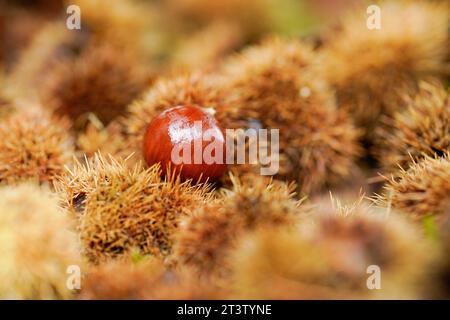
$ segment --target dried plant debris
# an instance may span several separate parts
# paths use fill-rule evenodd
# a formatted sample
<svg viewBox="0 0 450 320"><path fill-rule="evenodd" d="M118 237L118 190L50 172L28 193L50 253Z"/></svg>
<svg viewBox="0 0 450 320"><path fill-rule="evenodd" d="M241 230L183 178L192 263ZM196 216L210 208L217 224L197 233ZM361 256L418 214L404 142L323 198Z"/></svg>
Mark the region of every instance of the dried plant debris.
<svg viewBox="0 0 450 320"><path fill-rule="evenodd" d="M424 158L424 156L444 156L446 152L450 151L450 91L443 88L442 84L421 82L419 93L413 97L406 97L407 102L407 106L406 110L396 113L394 117L385 119L385 126L380 127L378 133L378 140L375 148L375 152L378 156L379 161L386 171L394 171L400 166L406 169L414 162Z"/></svg>
<svg viewBox="0 0 450 320"><path fill-rule="evenodd" d="M206 185L192 185L190 181L181 182L179 177L169 173L168 178L162 178L159 166L155 165L145 170L136 168L130 171L124 163L111 157L107 160L98 154L84 164L77 162L60 180L57 186L69 211L78 219L78 229L80 236L84 255L93 262L98 262L128 253L132 250L137 250L142 254L148 254L158 256L168 256L172 251L173 235L177 229L181 218L192 214L193 210L209 201L211 196Z"/></svg>
<svg viewBox="0 0 450 320"><path fill-rule="evenodd" d="M68 276L67 268L72 265L81 266L77 238L75 234L69 231L70 222L67 216L58 209L57 200L50 192L33 185L20 185L20 186L0 188L0 241L2 248L0 271L0 298L5 299L70 299L74 293L66 286Z"/></svg>
<svg viewBox="0 0 450 320"><path fill-rule="evenodd" d="M63 172L64 166L73 157L73 144L69 132L69 123L63 119L53 117L40 108L29 106L28 110L20 110L8 116L0 122L0 184L15 184L29 180L42 184L51 184L59 174Z"/></svg>

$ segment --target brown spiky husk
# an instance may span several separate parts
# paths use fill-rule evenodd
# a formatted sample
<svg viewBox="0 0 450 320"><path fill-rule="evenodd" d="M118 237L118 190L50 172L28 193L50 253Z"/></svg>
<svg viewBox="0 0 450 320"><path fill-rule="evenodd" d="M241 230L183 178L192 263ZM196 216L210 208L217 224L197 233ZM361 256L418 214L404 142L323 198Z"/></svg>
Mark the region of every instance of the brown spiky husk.
<svg viewBox="0 0 450 320"><path fill-rule="evenodd" d="M77 0L66 5L77 5L82 9L81 30L68 30L64 20L53 20L49 22L41 22L42 28L37 32L28 32L33 35L30 45L25 48L13 70L10 83L11 88L28 98L42 95L46 96L47 87L52 85L48 83L62 81L61 85L70 85L65 82L82 80L98 82L100 77L102 86L112 85L116 88L106 87L105 93L114 94L120 98L137 89L133 87L153 78L153 66L152 61L144 60L146 53L141 50L142 46L137 43L144 30L148 29L149 14L151 10L145 4L141 5L135 1L120 1L112 3L105 8L103 1L89 1ZM88 85L84 84L72 84L70 89L81 95L80 90ZM89 75L88 68L94 69L89 80L82 78ZM88 99L90 93L87 89L83 89ZM80 66L86 63L90 64L87 69ZM98 58L98 66L91 60ZM125 82L120 84L120 78ZM85 99L80 95L79 99ZM61 74L66 72L65 77ZM74 71L75 75L71 76Z"/></svg>
<svg viewBox="0 0 450 320"><path fill-rule="evenodd" d="M104 0L73 0L69 3L77 5L82 9L82 30L88 29L93 38L118 46L125 49L131 49L140 53L144 56L150 58L161 52L164 40L164 33L167 30L162 30L165 21L163 20L165 16L163 12L156 10L157 5L148 1L132 0L112 1L105 6ZM147 64L153 62L149 60Z"/></svg>
<svg viewBox="0 0 450 320"><path fill-rule="evenodd" d="M242 43L241 35L238 26L229 22L219 21L215 21L191 35L185 40L179 43L172 58L170 68L179 72L179 70L193 71L202 70L214 70L219 64L222 59L239 47Z"/></svg>
<svg viewBox="0 0 450 320"><path fill-rule="evenodd" d="M417 89L418 80L431 76L441 76L450 72L446 57L448 46L448 28L449 12L448 3L429 1L380 1L376 4L381 8L381 30L371 30L366 26L367 17L360 13L365 12L367 7L363 5L359 6L343 17L337 32L331 34L324 50L327 73L330 83L336 88L339 107L349 111L355 119L357 125L366 130L366 138L371 141L373 129L378 126L381 114L392 115L402 105L399 100L398 92L408 92L412 95Z"/></svg>
<svg viewBox="0 0 450 320"><path fill-rule="evenodd" d="M7 78L7 89L8 93L16 97L39 100L39 93L48 81L52 74L49 70L53 70L58 65L72 60L78 55L86 44L88 38L86 32L72 32L66 28L64 24L58 21L47 23L35 33L31 41L21 52L16 63Z"/></svg>
<svg viewBox="0 0 450 320"><path fill-rule="evenodd" d="M385 212L372 212L366 207L359 203L349 209L337 209L324 213L316 212L312 219L301 224L299 230L275 230L268 228L260 229L244 238L233 255L234 287L238 297L256 299L320 299L415 298L422 297L426 291L424 284L428 283L428 267L434 254L431 246L419 236L414 227L393 213L388 217ZM369 290L367 286L369 275L367 268L372 265L377 266L381 269L381 290Z"/></svg>
<svg viewBox="0 0 450 320"><path fill-rule="evenodd" d="M383 194L376 197L375 200L381 206L388 206L404 212L413 219L419 220L429 215L433 215L439 220L447 221L450 211L450 161L448 152L442 157L438 158L426 157L418 162L413 162L409 169L401 169L395 177L389 178L385 186Z"/></svg>
<svg viewBox="0 0 450 320"><path fill-rule="evenodd" d="M0 298L5 299L67 299L72 297L72 293L66 285L68 279L67 268L72 265L81 266L76 235L69 231L70 223L67 217L58 209L57 200L50 192L33 185L22 185L14 187L0 187L0 243L2 248L0 270Z"/></svg>
<svg viewBox="0 0 450 320"><path fill-rule="evenodd" d="M190 215L195 208L210 200L211 195L206 185L192 185L190 181L181 182L179 177L169 173L167 178L162 178L159 165L141 171L137 166L130 171L123 161L118 161L111 157L107 160L97 153L92 159L83 164L76 161L73 166L60 180L57 187L67 208L78 220L78 226L84 255L93 262L100 262L106 259L120 256L136 249L142 254L149 254L159 256L168 256L172 251L172 238L181 218Z"/></svg>
<svg viewBox="0 0 450 320"><path fill-rule="evenodd" d="M95 44L85 50L81 56L71 62L62 63L56 68L48 84L42 91L42 98L45 104L54 109L56 113L69 116L75 123L84 122L87 114L92 113L106 124L118 116L125 113L126 106L139 95L149 83L150 79L148 71L144 65L139 63L138 59L134 54L108 44Z"/></svg>
<svg viewBox="0 0 450 320"><path fill-rule="evenodd" d="M247 183L243 183L236 178L232 178L234 186L232 190L226 191L223 197L218 201L201 208L191 216L184 220L175 242L174 258L178 263L191 269L199 276L208 278L225 279L229 276L229 254L235 246L236 240L246 232L255 228L260 225L267 225L273 227L284 225L295 225L302 214L306 213L306 209L300 206L300 202L293 199L295 186L277 182L273 183L269 180L256 176L252 176Z"/></svg>
<svg viewBox="0 0 450 320"><path fill-rule="evenodd" d="M202 0L168 0L163 4L163 8L167 13L167 18L171 20L182 33L185 29L192 28L196 26L204 26L214 21L224 21L236 24L245 40L250 41L257 39L262 33L270 28L272 22L267 4L263 1L253 0L244 1L236 0L218 0L214 1Z"/></svg>
<svg viewBox="0 0 450 320"><path fill-rule="evenodd" d="M17 59L20 55L22 50L26 47L33 38L35 33L39 30L49 21L55 16L54 8L50 7L45 11L37 6L21 7L11 5L11 3L6 3L3 0L0 4L0 63L3 59L5 69L9 69L15 65Z"/></svg>
<svg viewBox="0 0 450 320"><path fill-rule="evenodd" d="M379 128L377 135L377 142L374 153L377 154L379 161L386 171L395 171L400 166L407 169L410 164L421 159L426 155L431 156L437 155L442 156L450 150L450 91L445 89L440 83L430 83L422 82L420 85L420 92L414 97L407 97L407 109L396 114L393 118L389 118L384 121L385 125Z"/></svg>
<svg viewBox="0 0 450 320"><path fill-rule="evenodd" d="M41 184L52 184L56 177L63 172L64 166L70 160L73 155L73 143L69 134L70 124L64 119L57 118L50 115L45 111L40 108L28 106L28 109L21 110L6 117L0 124L0 184L16 184L23 181L31 180Z"/></svg>
<svg viewBox="0 0 450 320"><path fill-rule="evenodd" d="M321 76L320 63L310 45L297 41L289 41L276 38L270 38L259 45L248 48L239 55L227 61L223 69L223 85L226 96L225 109L219 109L217 115L224 128L259 128L280 130L280 153L278 177L297 181L301 191L305 193L317 191L326 186L338 183L348 176L356 158L360 155L361 150L358 143L359 133L353 126L347 114L335 108L334 97ZM246 166L238 165L233 168L236 174L243 171L257 170L259 166L251 165Z"/></svg>
<svg viewBox="0 0 450 320"><path fill-rule="evenodd" d="M91 268L84 282L80 297L82 299L136 299L140 300L155 299L182 300L199 299L214 299L220 297L219 292L211 285L206 285L191 277L185 272L168 268L163 265L163 263L154 259L146 259L136 262L123 259L117 261L111 261Z"/></svg>

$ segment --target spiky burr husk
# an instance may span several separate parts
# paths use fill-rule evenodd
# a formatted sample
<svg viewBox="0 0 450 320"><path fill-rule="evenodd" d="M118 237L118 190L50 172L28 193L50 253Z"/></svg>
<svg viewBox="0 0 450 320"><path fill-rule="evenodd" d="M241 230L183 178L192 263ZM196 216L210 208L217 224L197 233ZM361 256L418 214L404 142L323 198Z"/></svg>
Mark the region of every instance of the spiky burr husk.
<svg viewBox="0 0 450 320"><path fill-rule="evenodd" d="M61 21L47 23L36 32L28 45L22 51L10 73L7 78L6 87L7 91L11 96L28 99L39 100L39 94L53 73L48 70L52 70L60 64L70 61L79 55L86 44L88 39L88 35L85 31L75 32L70 32Z"/></svg>
<svg viewBox="0 0 450 320"><path fill-rule="evenodd" d="M128 114L122 119L123 129L123 134L126 141L124 145L121 149L121 155L127 156L132 153L136 154L135 160L143 159L143 154L142 149L145 130L149 122L161 112L172 107L183 105L188 105L219 110L222 102L222 93L210 76L207 76L202 73L196 73L183 75L168 79L162 79L156 82L152 88L144 94L142 98L130 105Z"/></svg>
<svg viewBox="0 0 450 320"><path fill-rule="evenodd" d="M66 299L72 297L72 293L66 285L68 279L67 268L72 265L77 265L81 267L77 240L75 235L68 230L70 223L67 216L59 210L56 199L50 192L31 185L22 185L14 187L0 187L0 242L2 248L0 270L0 298L5 299Z"/></svg>
<svg viewBox="0 0 450 320"><path fill-rule="evenodd" d="M385 212L372 212L360 203L352 207L344 209L333 209L324 213L318 212L310 220L301 224L298 230L289 230L262 228L244 238L233 255L233 286L240 298L303 299L394 298L420 298L424 292L425 285L428 281L428 267L434 255L433 248L419 236L419 232L411 224L392 213L388 216ZM367 285L370 275L367 271L369 266L379 267L381 274L381 290L369 290Z"/></svg>
<svg viewBox="0 0 450 320"><path fill-rule="evenodd" d="M59 13L62 13L61 1L27 1L28 2L33 2L33 4L24 4L20 5L11 1L2 1L0 4L0 63L3 59L4 67L8 70L15 65L17 58L21 55L21 51L27 46L34 36L34 34ZM43 8L45 2L49 7Z"/></svg>
<svg viewBox="0 0 450 320"><path fill-rule="evenodd" d="M378 126L381 114L391 115L400 108L398 90L414 93L417 89L418 80L431 76L439 76L450 72L446 57L448 46L448 30L449 10L448 5L443 2L425 1L402 1L380 1L376 4L381 7L381 30L370 30L366 25L368 18L361 13L366 11L367 6L357 7L343 17L337 33L333 31L326 43L324 51L326 67L329 81L336 89L339 106L344 109L350 111L357 124L366 131L366 137L369 142L373 138L372 133L374 128Z"/></svg>
<svg viewBox="0 0 450 320"><path fill-rule="evenodd" d="M55 111L56 113L69 116L76 123L84 120L88 113L92 113L106 124L125 112L127 105L139 95L151 79L145 65L141 65L138 58L132 53L109 44L94 44L85 49L81 56L70 62L63 63L56 67L46 87L42 89L43 102Z"/></svg>
<svg viewBox="0 0 450 320"><path fill-rule="evenodd" d="M301 191L306 193L316 191L326 186L338 183L348 176L361 150L358 143L359 133L353 126L349 117L346 113L336 109L332 92L323 80L320 65L322 61L317 58L309 44L300 42L271 38L259 45L248 48L239 55L230 59L225 63L222 74L222 86L227 93L224 108L218 110L217 116L221 121L224 128L252 128L279 129L280 139L279 143L280 153L278 177L297 181ZM243 171L259 169L256 165L245 166L239 165L232 168L236 174Z"/></svg>
<svg viewBox="0 0 450 320"><path fill-rule="evenodd" d="M137 38L141 37L145 29L149 29L145 21L149 21L149 11L145 4L141 5L134 1L120 1L112 3L105 8L103 1L87 1L79 0L66 5L78 5L82 11L81 30L68 30L65 21L57 20L47 23L41 23L42 29L34 33L33 40L23 51L13 69L10 84L16 91L28 98L44 91L48 90L48 78L63 78L59 81L67 82L81 80L98 82L99 77L103 86L111 84L117 88L106 87L105 93L115 94L121 97L117 92L125 91L124 95L129 94L142 80L143 74L152 78L153 65L151 59L145 60L146 54L138 43ZM84 51L94 51L93 47L98 48L97 52L100 65L96 66L90 59L95 59L95 53L88 53ZM92 64L87 67L93 69L90 79L84 79L88 74L86 67L81 67L85 63ZM68 89L74 90L80 94L80 89L74 85ZM118 76L124 83L115 83ZM67 72L66 78L60 73ZM146 38L146 43L154 43ZM88 92L84 92L88 97L92 99ZM136 77L132 80L127 76ZM75 70L75 75L70 76ZM87 85L81 84L81 88ZM106 51L105 47L111 48Z"/></svg>
<svg viewBox="0 0 450 320"><path fill-rule="evenodd" d="M124 163L111 157L107 160L98 154L84 164L76 161L71 169L59 179L57 187L67 208L78 220L78 225L83 253L91 262L100 262L109 258L117 257L136 249L142 254L147 254L159 256L168 256L172 251L173 236L178 227L180 218L190 215L195 208L210 200L211 195L208 190L206 185L191 185L190 181L181 182L179 177L169 173L167 178L162 178L160 167L156 165L142 171L137 167L130 171Z"/></svg>
<svg viewBox="0 0 450 320"><path fill-rule="evenodd" d="M50 115L45 111L38 107L28 106L28 109L20 110L8 116L0 122L0 184L16 184L25 181L31 180L40 184L52 184L56 177L64 171L64 167L70 160L73 155L73 142L68 132L70 127L68 121Z"/></svg>
<svg viewBox="0 0 450 320"><path fill-rule="evenodd" d="M427 156L423 159L412 164L408 170L404 169L400 170L397 175L389 179L385 185L383 194L376 197L375 200L380 206L388 206L404 212L413 219L419 220L429 215L433 215L439 220L447 221L450 211L450 160L448 152L442 157L438 158L434 158Z"/></svg>
<svg viewBox="0 0 450 320"><path fill-rule="evenodd" d="M219 21L215 21L189 36L178 44L170 62L170 68L177 72L180 70L192 71L203 70L214 70L219 64L222 59L235 50L242 44L242 36L239 32L239 27L230 22Z"/></svg>
<svg viewBox="0 0 450 320"><path fill-rule="evenodd" d="M445 152L450 151L450 91L445 89L440 83L432 83L422 82L420 85L420 92L414 97L406 97L407 101L407 109L395 114L393 118L388 118L384 121L385 125L381 126L377 133L377 142L374 153L377 154L379 161L386 171L394 172L400 166L407 169L410 164L421 159L425 156L443 156Z"/></svg>
<svg viewBox="0 0 450 320"><path fill-rule="evenodd" d="M91 268L83 283L83 287L79 299L136 299L140 300L155 299L175 299L179 300L194 299L212 299L220 296L216 289L211 284L202 283L191 277L185 272L168 268L160 261L153 259L144 259L138 261L134 261L130 259L121 259L118 261L112 261L95 266Z"/></svg>
<svg viewBox="0 0 450 320"><path fill-rule="evenodd" d="M184 220L181 228L176 237L175 243L174 256L175 261L182 265L187 267L202 278L225 279L229 276L229 256L239 238L248 231L262 225L273 227L284 225L295 225L297 221L307 210L299 206L300 202L293 199L295 186L285 184L281 182L273 182L258 176L252 176L245 184L233 177L234 189L225 192L224 196L218 201L202 207L191 216Z"/></svg>
<svg viewBox="0 0 450 320"><path fill-rule="evenodd" d="M176 28L182 32L188 29L192 29L198 26L204 26L214 21L224 21L235 24L239 27L240 32L247 42L257 39L262 33L270 28L272 23L267 3L263 1L253 0L246 1L234 0L218 0L213 2L206 0L170 0L163 3L162 9L166 12L168 18L176 25Z"/></svg>
<svg viewBox="0 0 450 320"><path fill-rule="evenodd" d="M91 35L95 38L123 48L132 48L147 58L151 58L164 53L165 32L167 32L162 26L166 22L163 20L164 13L160 11L155 10L157 5L146 1L126 0L109 2L106 7L104 0L73 0L67 1L67 5L74 4L80 7L82 14L82 30L88 29ZM145 63L152 63L149 60Z"/></svg>

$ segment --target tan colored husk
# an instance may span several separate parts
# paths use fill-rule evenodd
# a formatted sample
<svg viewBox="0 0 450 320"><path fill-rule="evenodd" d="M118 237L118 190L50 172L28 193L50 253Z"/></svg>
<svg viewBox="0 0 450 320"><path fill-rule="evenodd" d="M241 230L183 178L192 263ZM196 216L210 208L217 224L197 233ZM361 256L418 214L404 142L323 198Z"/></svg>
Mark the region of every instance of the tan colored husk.
<svg viewBox="0 0 450 320"><path fill-rule="evenodd" d="M304 221L299 228L290 230L262 228L244 238L233 255L233 286L237 297L251 299L403 299L424 297L427 291L430 275L427 269L436 256L433 247L421 237L415 227L391 212L388 216L386 211L374 212L362 203L347 207L336 207L325 213L318 212L311 216L311 221ZM370 266L378 267L381 273L381 290L370 290L368 284L375 284L370 278L374 271L368 272Z"/></svg>
<svg viewBox="0 0 450 320"><path fill-rule="evenodd" d="M16 184L25 181L31 180L40 184L52 184L56 177L64 171L64 166L69 162L73 155L73 142L69 132L70 128L69 122L64 119L53 117L40 107L28 106L28 110L20 110L7 116L0 124L0 184Z"/></svg>
<svg viewBox="0 0 450 320"><path fill-rule="evenodd" d="M201 206L211 199L211 195L208 191L208 186L203 184L194 185L189 181L182 182L179 177L169 172L166 178L162 178L159 165L155 165L145 170L138 167L130 170L125 164L125 160L116 160L111 156L107 159L103 158L100 154L96 154L92 159L86 161L85 165L75 160L74 165L58 180L57 189L62 197L64 205L72 215L78 219L78 226L84 255L91 261L95 263L120 256L136 249L142 254L147 254L166 257L172 252L173 236L178 227L180 219L191 214L196 207Z"/></svg>
<svg viewBox="0 0 450 320"><path fill-rule="evenodd" d="M450 65L445 61L449 45L448 30L449 10L448 3L435 1L400 1L377 1L381 11L381 30L370 30L367 26L367 17L362 14L368 8L365 1L342 18L342 22L339 26L338 32L332 31L323 51L327 77L336 90L339 107L349 111L355 119L357 125L365 130L367 140L372 140L374 128L378 126L381 115L393 115L402 106L398 92L413 94L417 91L418 81L431 76L444 76L450 72Z"/></svg>
<svg viewBox="0 0 450 320"><path fill-rule="evenodd" d="M414 220L420 220L425 217L431 215L437 219L443 221L448 221L450 210L450 161L448 152L442 157L433 158L428 156L417 162L413 162L409 169L400 169L396 175L388 178L382 194L375 197L376 203L381 206L390 207L404 212Z"/></svg>
<svg viewBox="0 0 450 320"><path fill-rule="evenodd" d="M58 207L56 198L48 190L42 189L34 185L20 185L20 186L0 188L0 241L2 249L0 268L0 299L72 299L73 293L67 286L70 274L67 273L68 267L74 265L82 268L79 252L78 243L76 235L69 231L70 225L69 218Z"/></svg>
<svg viewBox="0 0 450 320"><path fill-rule="evenodd" d="M118 261L112 261L92 267L87 274L79 299L134 299L145 300L164 299L170 300L213 299L221 297L221 293L217 291L213 284L201 282L182 270L167 268L162 262L155 259L141 258L137 261L130 259L121 259Z"/></svg>
<svg viewBox="0 0 450 320"><path fill-rule="evenodd" d="M400 166L406 169L415 161L423 159L425 155L432 156L436 155L441 156L450 150L450 91L445 89L440 83L435 83L421 82L419 92L415 97L406 96L406 110L397 113L391 118L385 118L383 127L382 125L377 132L377 139L374 152L377 156L385 171L394 172Z"/></svg>
<svg viewBox="0 0 450 320"><path fill-rule="evenodd" d="M88 115L92 112L102 123L107 124L120 115L125 113L127 105L133 101L150 84L151 76L145 64L140 64L137 56L126 50L107 44L95 44L86 48L80 56L70 62L61 63L56 66L41 92L42 102L48 107L58 114L66 115L72 119L77 127L84 124Z"/></svg>
<svg viewBox="0 0 450 320"><path fill-rule="evenodd" d="M261 225L266 225L272 227L295 225L301 217L307 213L307 206L300 206L301 202L293 199L295 186L279 182L275 182L256 176L252 176L243 182L232 176L233 190L224 191L222 198L199 209L192 215L184 219L175 241L174 260L181 265L187 267L202 278L212 278L221 282L229 277L230 270L229 263L230 252L235 248L236 242L245 233Z"/></svg>

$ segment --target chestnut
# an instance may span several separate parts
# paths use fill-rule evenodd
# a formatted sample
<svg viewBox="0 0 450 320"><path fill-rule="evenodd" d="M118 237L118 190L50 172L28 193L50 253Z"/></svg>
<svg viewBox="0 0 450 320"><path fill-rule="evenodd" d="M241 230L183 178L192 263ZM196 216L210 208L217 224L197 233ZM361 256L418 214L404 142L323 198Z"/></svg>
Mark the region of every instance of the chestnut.
<svg viewBox="0 0 450 320"><path fill-rule="evenodd" d="M153 119L147 127L144 139L144 156L146 163L150 166L159 162L163 173L167 172L168 168L180 175L182 179L191 179L197 182L213 181L219 179L225 172L227 168L226 161L226 144L223 131L210 110L196 106L184 105L167 109Z"/></svg>

